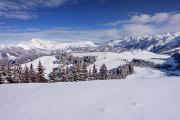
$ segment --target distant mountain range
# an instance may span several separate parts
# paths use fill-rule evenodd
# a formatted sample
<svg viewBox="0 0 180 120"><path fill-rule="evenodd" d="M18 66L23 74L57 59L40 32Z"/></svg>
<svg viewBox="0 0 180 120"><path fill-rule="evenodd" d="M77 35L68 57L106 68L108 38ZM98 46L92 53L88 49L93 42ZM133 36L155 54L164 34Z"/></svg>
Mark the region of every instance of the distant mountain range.
<svg viewBox="0 0 180 120"><path fill-rule="evenodd" d="M57 53L63 50L69 50L72 48L85 48L98 47L93 42L89 41L80 41L68 43L57 42L53 41L47 41L39 39L32 39L31 41L19 43L20 44L10 45L0 45L0 63L3 64L8 62L11 61L17 60L24 63L25 62L30 61L38 57L45 55L52 55Z"/></svg>
<svg viewBox="0 0 180 120"><path fill-rule="evenodd" d="M57 52L65 51L86 52L120 52L126 50L137 50L135 49L141 50L145 50L156 53L161 54L169 54L171 55L175 53L180 52L180 32L176 32L178 33L171 33L159 34L151 36L128 37L124 37L117 39L109 40L104 43L98 44L98 45L94 43L91 41L80 41L68 43L59 42L51 41L47 41L39 39L32 39L31 41L18 43L19 44L9 45L0 45L0 64L5 64L9 62L11 62L15 60L24 63L35 59L41 56L48 55L55 55L59 53Z"/></svg>
<svg viewBox="0 0 180 120"><path fill-rule="evenodd" d="M171 33L159 34L151 36L147 36L133 37L123 37L119 39L116 39L108 41L104 44L107 44L114 47L121 47L129 49L136 49L145 50L156 53L167 54L173 54L180 51L180 32L176 32L178 33Z"/></svg>

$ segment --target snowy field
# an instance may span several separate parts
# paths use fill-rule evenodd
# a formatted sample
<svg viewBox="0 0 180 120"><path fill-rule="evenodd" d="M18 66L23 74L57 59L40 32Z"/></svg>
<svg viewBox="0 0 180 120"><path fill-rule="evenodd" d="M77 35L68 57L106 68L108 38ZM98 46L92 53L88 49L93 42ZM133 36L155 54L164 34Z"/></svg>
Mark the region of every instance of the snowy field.
<svg viewBox="0 0 180 120"><path fill-rule="evenodd" d="M155 63L156 64L162 64L166 62L170 63L170 64L174 65L175 64L173 59L168 59L170 56L168 55L162 55L146 51L135 50L133 51L127 51L120 53L104 52L98 52L82 53L75 53L72 55L81 57L86 56L91 56L89 55L96 56L97 56L97 61L95 63L98 70L102 64L106 64L106 65L109 70L121 65L126 64L126 62L130 62L134 59L142 59L147 61L151 61ZM93 65L88 66L92 69ZM127 61L122 61L124 60L129 60ZM167 59L169 60L167 62Z"/></svg>
<svg viewBox="0 0 180 120"><path fill-rule="evenodd" d="M180 120L180 81L179 77L168 77L163 73L159 71L148 68L135 68L135 73L129 76L124 80L104 80L84 82L62 83L53 83L45 84L47 83L31 84L22 84L0 85L0 116L1 114L0 120Z"/></svg>

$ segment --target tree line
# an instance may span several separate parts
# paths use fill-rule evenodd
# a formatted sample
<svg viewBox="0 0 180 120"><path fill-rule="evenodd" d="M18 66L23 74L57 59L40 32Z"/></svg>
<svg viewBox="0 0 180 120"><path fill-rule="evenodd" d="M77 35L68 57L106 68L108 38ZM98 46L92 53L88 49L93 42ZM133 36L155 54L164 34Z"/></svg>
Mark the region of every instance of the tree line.
<svg viewBox="0 0 180 120"><path fill-rule="evenodd" d="M96 56L86 56L80 57L74 56L71 54L63 52L56 56L56 61L54 61L55 64L59 64L60 67L55 68L54 67L52 71L49 75L49 81L54 82L58 81L65 82L81 81L92 80L96 80L117 79L122 79L126 78L127 75L132 74L134 70L132 62L126 64L118 67L111 70L108 70L106 65L104 64L101 65L98 71L95 64L96 58ZM91 69L87 69L89 65L91 65L94 64L91 71Z"/></svg>
<svg viewBox="0 0 180 120"><path fill-rule="evenodd" d="M45 72L44 74L45 69L39 60L39 65L38 63L36 70L33 65L32 63L29 68L28 66L25 65L23 68L20 64L11 65L13 64L4 65L0 66L0 84L13 83L32 83L45 82L49 81L45 78Z"/></svg>
<svg viewBox="0 0 180 120"><path fill-rule="evenodd" d="M95 64L93 66L92 71L91 69L87 70L87 66L86 64L80 65L82 64L76 64L70 67L63 67L53 68L52 72L49 75L49 81L52 82L69 82L80 81L97 80L117 79L125 79L126 77L134 72L134 69L132 63L129 63L110 70L108 70L106 65L104 64L101 65L99 69L99 72Z"/></svg>
<svg viewBox="0 0 180 120"><path fill-rule="evenodd" d="M155 63L151 61L147 61L140 59L133 59L132 62L133 66L140 67L149 67L159 69L164 69L168 70L172 68L172 65L166 63L160 64L155 64Z"/></svg>
<svg viewBox="0 0 180 120"><path fill-rule="evenodd" d="M70 67L61 66L56 68L53 68L51 72L48 76L48 78L45 77L45 69L41 63L40 61L36 69L35 69L31 63L30 67L26 66L22 68L20 64L18 64L11 66L12 65L2 66L0 68L0 84L15 83L38 83L57 82L70 82L79 81L98 80L117 79L122 79L126 78L127 75L132 74L134 70L132 64L132 63L127 64L110 70L108 70L106 65L104 64L100 66L99 71L97 69L95 63L93 66L92 71L91 69L87 70L87 64L76 64Z"/></svg>
<svg viewBox="0 0 180 120"><path fill-rule="evenodd" d="M35 69L32 63L29 68L26 64L23 68L20 64L18 64L4 65L0 66L0 84L11 83L38 83L57 82L71 82L78 81L97 80L118 79L124 79L128 76L126 75L132 74L134 70L132 62L126 63L125 65L119 66L110 70L108 70L106 64L102 64L97 70L97 66L94 64L96 60L96 56L90 56L76 57L70 54L64 53L60 53L60 55L56 56L56 61L54 61L54 64L58 64L59 67L53 68L49 74L45 78L45 69L40 60L36 68ZM87 69L91 67L88 67L89 65L93 65L92 69Z"/></svg>

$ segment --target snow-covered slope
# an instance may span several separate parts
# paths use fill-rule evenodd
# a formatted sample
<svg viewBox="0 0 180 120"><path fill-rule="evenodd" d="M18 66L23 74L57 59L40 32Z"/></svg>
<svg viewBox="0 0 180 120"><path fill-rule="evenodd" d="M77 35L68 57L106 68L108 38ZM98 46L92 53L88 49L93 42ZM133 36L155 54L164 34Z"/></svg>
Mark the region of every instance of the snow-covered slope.
<svg viewBox="0 0 180 120"><path fill-rule="evenodd" d="M133 50L135 51L126 51L121 53L103 52L98 52L80 53L73 53L74 56L80 56L78 57L87 56L97 56L95 64L98 70L102 64L106 64L108 69L116 68L117 67L121 65L126 64L126 62L131 61L135 58L136 59L141 59L154 62L154 63L158 64L162 64L167 62L170 64L174 65L175 63L173 59L168 55L161 55L146 51L139 51ZM35 68L40 60L45 68L46 75L48 75L52 69L53 67L57 67L58 66L57 64L53 64L53 61L56 61L55 56L44 56L25 64L29 66L30 66L31 62ZM93 65L91 65L88 67L92 70ZM127 60L129 61L124 61Z"/></svg>
<svg viewBox="0 0 180 120"><path fill-rule="evenodd" d="M168 62L170 64L175 65L175 61L168 55L161 55L154 53L146 51L136 50L132 50L134 51L125 51L120 53L104 52L98 52L82 53L74 53L73 55L81 57L83 56L87 56L91 55L93 56L97 56L97 61L95 63L97 67L98 70L102 64L106 64L108 69L116 68L116 67L127 63L128 62L132 61L132 59L142 59L147 61L151 61L155 63L156 64L162 64ZM90 65L90 69L92 69L93 65Z"/></svg>
<svg viewBox="0 0 180 120"><path fill-rule="evenodd" d="M25 64L22 65L23 68L26 64L29 68L32 62L33 65L35 69L38 65L39 61L41 62L45 69L45 72L46 78L50 72L51 72L53 68L58 67L58 64L56 64L52 63L56 60L55 56L42 56L44 57L40 57L36 59L31 62L29 62Z"/></svg>
<svg viewBox="0 0 180 120"><path fill-rule="evenodd" d="M159 34L151 36L147 36L131 37L125 37L118 39L108 41L107 44L116 47L122 47L130 49L137 49L146 50L157 53L168 53L172 54L176 52L180 51L180 32L176 32L178 33L173 33Z"/></svg>
<svg viewBox="0 0 180 120"><path fill-rule="evenodd" d="M151 69L142 68L138 69L138 73L130 76L125 80L113 80L84 82L64 83L32 84L28 84L0 85L0 110L1 120L179 120L180 118L180 86L180 81L178 77L165 77L158 72Z"/></svg>

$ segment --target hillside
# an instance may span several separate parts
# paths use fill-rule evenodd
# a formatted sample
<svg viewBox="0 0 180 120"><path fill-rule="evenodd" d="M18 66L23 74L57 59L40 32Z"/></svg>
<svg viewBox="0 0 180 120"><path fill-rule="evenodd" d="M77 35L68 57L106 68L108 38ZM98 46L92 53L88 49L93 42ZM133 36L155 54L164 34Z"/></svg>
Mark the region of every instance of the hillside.
<svg viewBox="0 0 180 120"><path fill-rule="evenodd" d="M79 53L73 53L74 56L80 56L78 57L87 56L96 56L96 62L94 63L97 67L98 70L99 68L102 64L106 64L108 69L116 68L118 66L125 64L129 61L133 61L131 60L135 58L137 59L141 59L154 62L154 63L159 64L167 63L170 64L175 65L175 61L168 55L161 55L153 53L146 51L139 51L133 50L135 51L127 51L119 53L105 52L97 52ZM58 65L53 63L56 59L55 60L55 56L42 56L44 57L40 57L30 62L29 62L25 64L29 67L31 63L32 63L35 68L37 65L40 60L45 68L46 76L49 74L53 67L58 67ZM93 65L93 64L88 67L91 69L92 69ZM24 63L23 67L25 65Z"/></svg>

